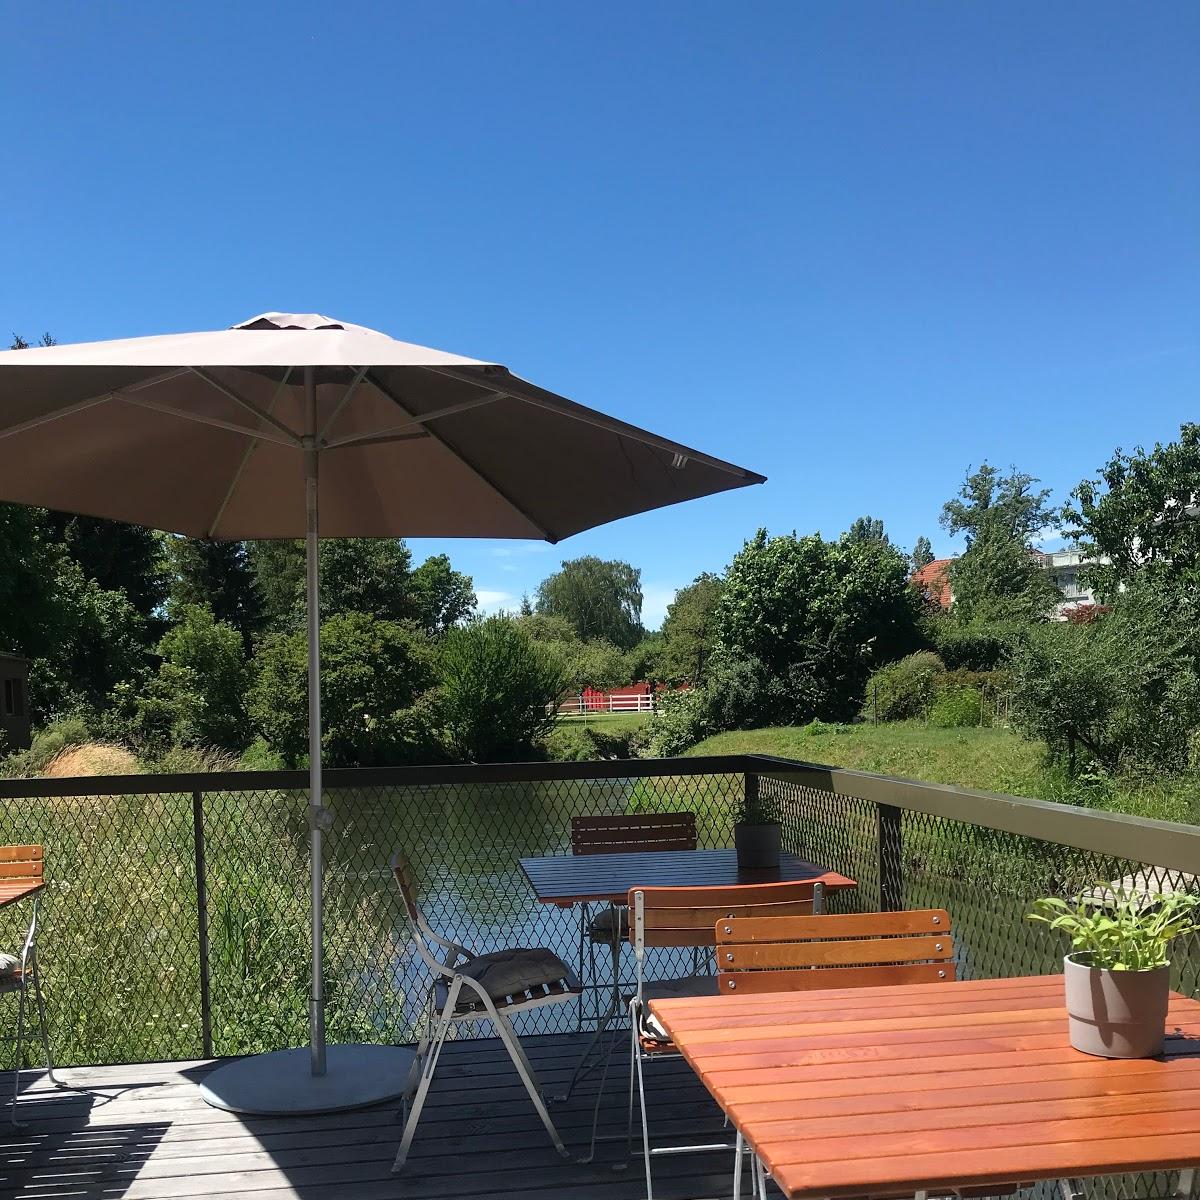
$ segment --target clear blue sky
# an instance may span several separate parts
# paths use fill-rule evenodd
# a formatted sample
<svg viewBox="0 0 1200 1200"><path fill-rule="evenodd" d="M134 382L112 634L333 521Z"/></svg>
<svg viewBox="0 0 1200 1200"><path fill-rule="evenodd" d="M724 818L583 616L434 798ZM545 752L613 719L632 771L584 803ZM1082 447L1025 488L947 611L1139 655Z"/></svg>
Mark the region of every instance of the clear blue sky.
<svg viewBox="0 0 1200 1200"><path fill-rule="evenodd" d="M491 604L517 599L567 555L626 557L642 569L651 625L676 586L725 564L755 527L836 534L862 512L880 516L903 546L925 532L945 551L936 516L971 462L1018 463L1063 495L1117 446L1154 442L1200 413L1200 5L1188 3L837 2L437 3L20 4L2 0L0 99L5 128L0 328L72 341L225 326L263 310L317 311L507 366L547 387L769 475L768 485L632 519L551 547L465 542L445 546Z"/></svg>

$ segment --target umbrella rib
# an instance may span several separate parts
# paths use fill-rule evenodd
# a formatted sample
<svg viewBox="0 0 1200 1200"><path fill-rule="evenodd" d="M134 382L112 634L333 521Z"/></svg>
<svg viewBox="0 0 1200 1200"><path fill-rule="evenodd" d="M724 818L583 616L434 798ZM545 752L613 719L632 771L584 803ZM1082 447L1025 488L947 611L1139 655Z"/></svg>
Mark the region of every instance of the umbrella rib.
<svg viewBox="0 0 1200 1200"><path fill-rule="evenodd" d="M763 478L757 474L694 450L619 420L558 397L553 400L545 399L538 395L527 393L519 387L500 389L500 394L519 402L544 409L566 418L601 429L671 454L675 468L683 468L690 459L725 473L746 479L762 482ZM491 379L484 383L463 368L427 366L426 370L459 381L481 386L496 387ZM507 378L519 386L525 383L511 374Z"/></svg>
<svg viewBox="0 0 1200 1200"><path fill-rule="evenodd" d="M503 398L503 393L493 392L488 395L467 400L445 408L417 416L404 424L383 429L376 432L352 435L323 444L322 449L333 449L370 442L390 440L405 440L413 435L413 430L422 430L421 436L428 433L424 428L428 422L470 410Z"/></svg>
<svg viewBox="0 0 1200 1200"><path fill-rule="evenodd" d="M322 427L317 436L319 444L325 445L324 439L326 434L331 428L369 370L369 366L363 366L358 369L342 397Z"/></svg>
<svg viewBox="0 0 1200 1200"><path fill-rule="evenodd" d="M208 529L208 537L213 537L245 469L259 443L260 439L256 437L247 446L225 494ZM289 366L286 370L271 399L267 411L272 411L288 383L294 368Z"/></svg>
<svg viewBox="0 0 1200 1200"><path fill-rule="evenodd" d="M297 448L297 443L275 434L261 430L257 430L218 418L203 415L176 408L170 405L144 397L115 394L107 398L120 400L133 405L149 409L185 420L237 433L255 440L265 439L292 449Z"/></svg>
<svg viewBox="0 0 1200 1200"><path fill-rule="evenodd" d="M483 470L443 436L432 430L427 430L428 435L440 444L450 453L462 463L516 513L533 527L543 539L554 544L560 539L536 520ZM383 384L375 373L371 372L368 376L368 380L378 391L412 419L416 419L414 414Z"/></svg>
<svg viewBox="0 0 1200 1200"><path fill-rule="evenodd" d="M0 439L14 435L53 421L84 411L89 408L117 399L127 399L130 393L167 381L185 373L185 369L176 369L104 394L86 399L6 428L0 430Z"/></svg>
<svg viewBox="0 0 1200 1200"><path fill-rule="evenodd" d="M254 415L269 424L288 438L293 446L302 446L302 441L300 435L257 405L242 396L208 371L195 367L188 367L190 371L240 406L246 409Z"/></svg>

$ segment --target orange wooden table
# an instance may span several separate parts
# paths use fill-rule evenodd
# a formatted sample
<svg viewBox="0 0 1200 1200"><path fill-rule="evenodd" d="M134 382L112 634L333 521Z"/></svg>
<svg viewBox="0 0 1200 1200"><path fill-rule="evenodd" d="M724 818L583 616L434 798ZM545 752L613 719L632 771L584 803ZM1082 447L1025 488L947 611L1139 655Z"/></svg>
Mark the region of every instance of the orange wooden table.
<svg viewBox="0 0 1200 1200"><path fill-rule="evenodd" d="M1165 1055L1160 1059L1127 1061L1091 1058L1068 1045L1061 975L923 985L758 994L652 1001L650 1007L709 1091L763 1160L778 1185L792 1198L849 1196L1200 1166L1200 1002L1172 993Z"/></svg>
<svg viewBox="0 0 1200 1200"><path fill-rule="evenodd" d="M0 878L0 908L19 902L40 892L44 886L44 881L27 879L11 880Z"/></svg>

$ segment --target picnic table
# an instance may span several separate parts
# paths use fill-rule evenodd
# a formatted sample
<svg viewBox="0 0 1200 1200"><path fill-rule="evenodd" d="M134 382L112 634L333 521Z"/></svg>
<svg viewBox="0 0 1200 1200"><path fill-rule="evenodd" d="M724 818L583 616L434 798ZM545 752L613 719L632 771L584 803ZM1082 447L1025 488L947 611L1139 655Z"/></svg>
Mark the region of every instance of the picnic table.
<svg viewBox="0 0 1200 1200"><path fill-rule="evenodd" d="M1179 1168L1190 1190L1190 1170L1200 1163L1200 1002L1172 992L1164 1055L1152 1060L1113 1060L1088 1056L1069 1046L1061 975L937 984L734 995L650 1001L650 1008L709 1091L763 1161L775 1181L791 1200L896 1193Z"/></svg>

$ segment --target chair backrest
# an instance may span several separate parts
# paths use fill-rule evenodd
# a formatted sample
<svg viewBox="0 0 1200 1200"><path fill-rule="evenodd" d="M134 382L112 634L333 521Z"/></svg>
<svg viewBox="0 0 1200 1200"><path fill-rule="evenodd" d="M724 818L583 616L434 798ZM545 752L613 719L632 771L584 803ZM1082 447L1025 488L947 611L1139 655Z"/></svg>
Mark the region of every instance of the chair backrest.
<svg viewBox="0 0 1200 1200"><path fill-rule="evenodd" d="M680 947L713 946L715 922L739 917L756 918L820 914L824 909L824 883L817 881L752 884L729 886L651 887L631 889L627 896L630 909L629 938L639 955L645 947Z"/></svg>
<svg viewBox="0 0 1200 1200"><path fill-rule="evenodd" d="M392 856L391 869L402 896L405 909L411 925L415 946L421 958L437 977L452 974L447 968L447 961L438 957L436 947L460 949L432 929L418 906L416 878L404 852L398 851Z"/></svg>
<svg viewBox="0 0 1200 1200"><path fill-rule="evenodd" d="M400 889L405 909L411 921L416 924L422 921L422 915L418 907L416 881L405 853L397 851L393 856L391 864L392 872Z"/></svg>
<svg viewBox="0 0 1200 1200"><path fill-rule="evenodd" d="M44 848L40 845L9 845L0 847L0 882L12 884L42 882L44 867Z"/></svg>
<svg viewBox="0 0 1200 1200"><path fill-rule="evenodd" d="M946 910L931 909L911 911L829 915L818 917L736 917L715 922L719 992L738 993L941 982L955 979L950 921Z"/></svg>
<svg viewBox="0 0 1200 1200"><path fill-rule="evenodd" d="M628 852L692 850L696 849L696 816L690 812L669 812L656 814L583 816L571 818L571 846L573 855L589 855Z"/></svg>

